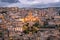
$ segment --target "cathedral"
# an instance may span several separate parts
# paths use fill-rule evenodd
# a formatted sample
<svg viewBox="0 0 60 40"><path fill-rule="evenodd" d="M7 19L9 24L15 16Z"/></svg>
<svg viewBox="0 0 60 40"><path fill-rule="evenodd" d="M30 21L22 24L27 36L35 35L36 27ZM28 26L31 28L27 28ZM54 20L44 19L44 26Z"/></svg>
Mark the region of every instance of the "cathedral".
<svg viewBox="0 0 60 40"><path fill-rule="evenodd" d="M28 15L24 18L19 19L20 21L24 22L28 22L31 21L29 22L39 21L39 19L40 18L36 17L33 16L31 11L29 11Z"/></svg>

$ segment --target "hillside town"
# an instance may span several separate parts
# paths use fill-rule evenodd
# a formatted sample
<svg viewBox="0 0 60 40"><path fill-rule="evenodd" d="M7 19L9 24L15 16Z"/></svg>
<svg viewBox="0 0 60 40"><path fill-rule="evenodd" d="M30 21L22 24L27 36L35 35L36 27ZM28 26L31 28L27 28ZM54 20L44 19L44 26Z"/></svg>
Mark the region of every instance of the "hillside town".
<svg viewBox="0 0 60 40"><path fill-rule="evenodd" d="M44 8L38 8L40 9L36 8L25 8L11 7L0 7L0 40L60 40L60 8L58 7Z"/></svg>

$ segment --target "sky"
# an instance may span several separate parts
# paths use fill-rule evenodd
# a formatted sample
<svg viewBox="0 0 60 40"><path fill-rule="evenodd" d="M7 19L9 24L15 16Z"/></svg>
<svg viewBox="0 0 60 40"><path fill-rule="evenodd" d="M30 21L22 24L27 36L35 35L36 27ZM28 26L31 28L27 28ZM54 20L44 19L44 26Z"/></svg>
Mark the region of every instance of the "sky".
<svg viewBox="0 0 60 40"><path fill-rule="evenodd" d="M60 6L60 0L0 0L0 7L43 7L54 6L58 6L56 5Z"/></svg>
<svg viewBox="0 0 60 40"><path fill-rule="evenodd" d="M45 4L50 3L59 2L60 0L52 0L54 1L50 0L18 0L23 4L28 4L32 5L35 4Z"/></svg>

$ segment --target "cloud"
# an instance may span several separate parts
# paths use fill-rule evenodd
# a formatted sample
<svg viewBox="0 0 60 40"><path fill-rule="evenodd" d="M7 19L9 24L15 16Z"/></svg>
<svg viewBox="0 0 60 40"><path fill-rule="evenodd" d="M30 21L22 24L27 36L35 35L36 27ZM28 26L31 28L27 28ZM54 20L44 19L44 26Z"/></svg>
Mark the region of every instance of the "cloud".
<svg viewBox="0 0 60 40"><path fill-rule="evenodd" d="M28 7L33 8L40 8L47 7L51 6L49 7L58 5L59 7L60 3L60 0L52 0L54 1L50 0L17 0L20 1L16 3L12 2L14 3L11 3L7 2L9 3L5 2L1 2L0 0L0 7L15 7L24 8L28 8L26 7L30 8ZM54 5L51 4L52 2L53 4ZM57 3L57 4L56 5L56 3Z"/></svg>
<svg viewBox="0 0 60 40"><path fill-rule="evenodd" d="M16 3L8 5L6 6L9 7L14 7L25 8L43 8L54 7L60 7L60 2L57 2L55 3L44 4L40 4L32 5L24 4Z"/></svg>
<svg viewBox="0 0 60 40"><path fill-rule="evenodd" d="M2 2L12 3L16 3L20 1L18 0L0 0Z"/></svg>
<svg viewBox="0 0 60 40"><path fill-rule="evenodd" d="M5 2L0 2L0 7L5 7L10 4Z"/></svg>
<svg viewBox="0 0 60 40"><path fill-rule="evenodd" d="M6 6L9 7L16 7L23 8L24 7L30 7L31 5L26 6L28 5L26 4L27 5L19 3L18 3L14 3Z"/></svg>
<svg viewBox="0 0 60 40"><path fill-rule="evenodd" d="M60 0L18 0L23 4L27 4L31 5L36 4L43 4L52 3L59 2Z"/></svg>

